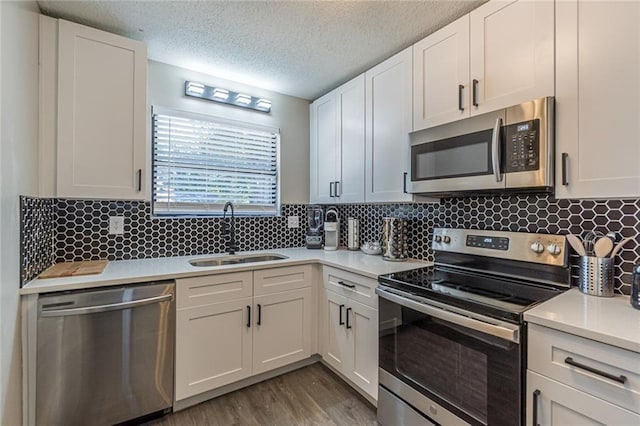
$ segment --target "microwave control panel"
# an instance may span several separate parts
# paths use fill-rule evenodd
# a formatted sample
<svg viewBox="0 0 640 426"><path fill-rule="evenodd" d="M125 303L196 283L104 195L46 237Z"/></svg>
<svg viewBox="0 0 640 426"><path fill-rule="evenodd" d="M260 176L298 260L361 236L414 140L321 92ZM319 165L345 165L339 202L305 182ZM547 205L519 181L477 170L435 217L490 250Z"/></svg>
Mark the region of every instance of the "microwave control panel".
<svg viewBox="0 0 640 426"><path fill-rule="evenodd" d="M539 119L528 121L508 125L504 127L505 145L505 151L504 159L506 172L516 172L538 170L540 166L540 134L539 130L540 124Z"/></svg>

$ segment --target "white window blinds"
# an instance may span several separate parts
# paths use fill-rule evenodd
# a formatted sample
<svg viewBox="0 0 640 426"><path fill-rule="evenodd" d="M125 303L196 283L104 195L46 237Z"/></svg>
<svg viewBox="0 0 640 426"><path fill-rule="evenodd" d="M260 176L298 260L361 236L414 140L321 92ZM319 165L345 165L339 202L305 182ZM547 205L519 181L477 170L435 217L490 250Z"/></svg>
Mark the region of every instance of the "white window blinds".
<svg viewBox="0 0 640 426"><path fill-rule="evenodd" d="M247 215L279 215L279 131L241 122L226 120L215 117L154 108L152 116L153 128L153 209L155 215L219 215L227 201L233 202L237 213Z"/></svg>

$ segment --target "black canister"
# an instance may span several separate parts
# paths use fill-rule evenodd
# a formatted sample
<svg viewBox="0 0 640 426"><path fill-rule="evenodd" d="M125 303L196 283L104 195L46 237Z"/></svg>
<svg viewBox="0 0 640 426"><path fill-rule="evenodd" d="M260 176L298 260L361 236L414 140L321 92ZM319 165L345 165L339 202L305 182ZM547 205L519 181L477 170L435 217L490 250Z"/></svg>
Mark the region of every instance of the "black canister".
<svg viewBox="0 0 640 426"><path fill-rule="evenodd" d="M631 291L631 295L630 300L633 307L640 310L640 264L636 264L633 269Z"/></svg>

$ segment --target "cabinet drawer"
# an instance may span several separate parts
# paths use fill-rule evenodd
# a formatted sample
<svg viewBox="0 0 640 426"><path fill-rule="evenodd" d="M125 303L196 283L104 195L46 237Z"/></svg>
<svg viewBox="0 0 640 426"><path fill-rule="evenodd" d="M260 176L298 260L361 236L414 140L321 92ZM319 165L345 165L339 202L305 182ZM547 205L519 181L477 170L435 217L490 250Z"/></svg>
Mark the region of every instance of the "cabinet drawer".
<svg viewBox="0 0 640 426"><path fill-rule="evenodd" d="M182 279L176 280L176 289L177 309L199 306L222 302L252 296L253 273L250 271L245 272L241 272L206 276Z"/></svg>
<svg viewBox="0 0 640 426"><path fill-rule="evenodd" d="M277 293L283 291L293 290L308 287L312 285L312 265L303 265L301 266L283 267L258 270L253 272L254 286L254 291L256 296Z"/></svg>
<svg viewBox="0 0 640 426"><path fill-rule="evenodd" d="M640 354L534 324L530 324L528 338L528 369L558 381L634 412L640 413ZM599 373L600 372L617 377L625 376L624 383L620 383ZM579 363L578 367L569 363ZM597 371L588 371L593 368Z"/></svg>
<svg viewBox="0 0 640 426"><path fill-rule="evenodd" d="M377 297L375 294L375 289L378 284L376 280L361 276L357 274L330 267L323 267L323 284L325 288L341 295L345 295L351 299L372 307L377 308Z"/></svg>

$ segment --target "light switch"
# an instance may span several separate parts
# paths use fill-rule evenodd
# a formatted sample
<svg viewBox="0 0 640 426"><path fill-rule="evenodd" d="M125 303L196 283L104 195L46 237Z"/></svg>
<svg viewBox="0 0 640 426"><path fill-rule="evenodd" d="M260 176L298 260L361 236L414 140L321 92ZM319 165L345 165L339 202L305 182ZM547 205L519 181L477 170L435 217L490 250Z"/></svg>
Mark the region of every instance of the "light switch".
<svg viewBox="0 0 640 426"><path fill-rule="evenodd" d="M124 217L122 216L110 216L109 221L109 234L112 235L122 235L124 232Z"/></svg>
<svg viewBox="0 0 640 426"><path fill-rule="evenodd" d="M288 228L299 228L299 216L290 216L286 219L288 219L287 226L288 224Z"/></svg>

